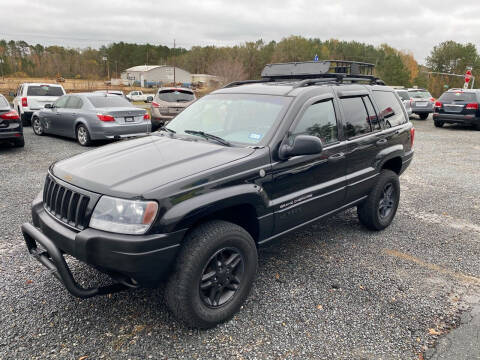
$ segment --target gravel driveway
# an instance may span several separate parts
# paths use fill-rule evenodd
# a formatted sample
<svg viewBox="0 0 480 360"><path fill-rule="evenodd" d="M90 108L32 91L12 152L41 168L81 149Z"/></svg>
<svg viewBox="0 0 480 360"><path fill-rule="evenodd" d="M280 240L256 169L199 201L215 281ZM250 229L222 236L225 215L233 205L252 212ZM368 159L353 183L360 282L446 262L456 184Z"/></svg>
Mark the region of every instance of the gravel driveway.
<svg viewBox="0 0 480 360"><path fill-rule="evenodd" d="M55 137L37 137L26 127L26 145L23 150L0 146L0 359L164 359L417 359L429 358L437 338L457 325L470 308L467 299L480 293L480 131L458 127L434 128L431 119L425 121L413 120L416 130L416 153L413 163L401 179L402 194L400 207L392 226L380 233L367 231L359 223L353 209L286 236L275 245L261 251L258 276L251 294L241 311L229 322L208 331L190 330L177 323L167 311L162 298L162 290L138 290L84 300L71 297L53 276L34 260L29 260L19 226L30 219L30 202L42 188L47 168L52 162L87 150L71 140ZM109 280L75 260L69 259L74 274L83 284L96 284Z"/></svg>

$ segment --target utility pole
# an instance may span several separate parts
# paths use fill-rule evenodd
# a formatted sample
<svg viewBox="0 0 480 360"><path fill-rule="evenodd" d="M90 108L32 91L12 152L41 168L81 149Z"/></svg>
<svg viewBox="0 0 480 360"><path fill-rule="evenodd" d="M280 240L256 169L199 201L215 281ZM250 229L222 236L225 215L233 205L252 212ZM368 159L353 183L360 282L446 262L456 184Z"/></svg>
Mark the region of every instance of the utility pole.
<svg viewBox="0 0 480 360"><path fill-rule="evenodd" d="M2 81L4 81L4 77L3 66L4 61L3 58L0 58L0 68L2 76Z"/></svg>
<svg viewBox="0 0 480 360"><path fill-rule="evenodd" d="M174 54L173 52L174 58L174 66L173 70L174 74L174 87L176 83L176 53L175 55L176 42L174 38Z"/></svg>

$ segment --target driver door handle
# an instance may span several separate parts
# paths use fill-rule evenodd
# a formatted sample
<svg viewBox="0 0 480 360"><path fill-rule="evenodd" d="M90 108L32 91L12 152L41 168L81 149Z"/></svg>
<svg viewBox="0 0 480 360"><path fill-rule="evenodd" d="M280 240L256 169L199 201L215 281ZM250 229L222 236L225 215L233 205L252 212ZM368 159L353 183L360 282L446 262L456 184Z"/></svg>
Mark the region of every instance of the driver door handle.
<svg viewBox="0 0 480 360"><path fill-rule="evenodd" d="M345 153L341 152L341 153L334 154L328 157L329 162L335 162L345 158Z"/></svg>

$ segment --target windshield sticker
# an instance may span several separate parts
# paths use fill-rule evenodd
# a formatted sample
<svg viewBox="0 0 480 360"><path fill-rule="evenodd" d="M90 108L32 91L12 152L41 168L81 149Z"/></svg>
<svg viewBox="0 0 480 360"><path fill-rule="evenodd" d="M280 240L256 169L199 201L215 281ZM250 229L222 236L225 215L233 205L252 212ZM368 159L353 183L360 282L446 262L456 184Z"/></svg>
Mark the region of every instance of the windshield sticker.
<svg viewBox="0 0 480 360"><path fill-rule="evenodd" d="M259 140L261 139L262 135L253 133L252 132L249 136L250 139Z"/></svg>

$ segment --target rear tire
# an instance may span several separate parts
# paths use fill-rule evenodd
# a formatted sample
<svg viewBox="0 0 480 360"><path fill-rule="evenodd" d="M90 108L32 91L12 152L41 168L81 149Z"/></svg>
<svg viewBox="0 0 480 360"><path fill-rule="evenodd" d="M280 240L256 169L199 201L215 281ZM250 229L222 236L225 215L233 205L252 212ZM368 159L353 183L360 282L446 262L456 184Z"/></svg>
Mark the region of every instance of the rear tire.
<svg viewBox="0 0 480 360"><path fill-rule="evenodd" d="M357 207L357 212L360 222L370 230L382 230L389 226L395 215L398 207L400 196L400 189L399 178L397 174L390 170L382 170L375 185L366 200Z"/></svg>
<svg viewBox="0 0 480 360"><path fill-rule="evenodd" d="M25 142L24 138L20 138L22 139L16 139L14 143L14 146L17 147L21 147L23 148L25 144Z"/></svg>
<svg viewBox="0 0 480 360"><path fill-rule="evenodd" d="M420 119L422 120L426 120L428 118L429 114L427 113L423 113L419 114Z"/></svg>
<svg viewBox="0 0 480 360"><path fill-rule="evenodd" d="M32 120L32 124L33 132L36 134L34 135L43 136L44 134L44 129L42 124L39 118L38 117L34 117Z"/></svg>
<svg viewBox="0 0 480 360"><path fill-rule="evenodd" d="M175 317L184 322L187 326L206 329L228 320L237 313L247 297L251 289L257 268L257 252L255 242L247 231L238 225L224 221L216 220L199 225L188 234L176 261L174 271L167 282L165 294L166 302L168 307Z"/></svg>
<svg viewBox="0 0 480 360"><path fill-rule="evenodd" d="M18 109L18 113L20 114L22 122L22 126L27 127L25 126L30 126L31 124L31 119L28 119L26 115L27 114L21 114L20 112Z"/></svg>
<svg viewBox="0 0 480 360"><path fill-rule="evenodd" d="M439 128L443 127L444 123L443 121L434 121L434 126Z"/></svg>
<svg viewBox="0 0 480 360"><path fill-rule="evenodd" d="M90 136L89 132L85 125L82 125L82 124L77 127L76 135L77 141L81 146L90 146L92 142Z"/></svg>

